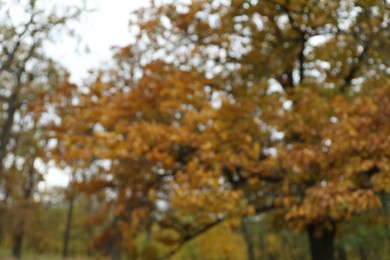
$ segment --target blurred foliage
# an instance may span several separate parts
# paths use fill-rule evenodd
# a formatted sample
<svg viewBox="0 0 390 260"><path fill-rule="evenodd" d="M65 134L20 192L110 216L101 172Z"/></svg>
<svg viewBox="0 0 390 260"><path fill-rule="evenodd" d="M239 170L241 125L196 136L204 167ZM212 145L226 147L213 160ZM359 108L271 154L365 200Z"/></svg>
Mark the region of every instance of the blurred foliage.
<svg viewBox="0 0 390 260"><path fill-rule="evenodd" d="M112 259L250 259L308 259L309 251L314 260L387 258L389 249L388 194L390 190L390 89L389 72L390 4L381 0L305 1L273 0L253 1L241 0L150 1L150 5L131 14L130 25L134 38L129 45L116 49L111 67L91 72L89 80L79 85L70 82L68 75L42 53L41 41L50 39L51 26L65 24L68 16L48 15L46 23L34 18L38 0L26 2L31 19L15 27L10 23L0 28L6 43L1 50L2 107L3 111L0 153L1 231L4 246L13 247L13 255L19 257L24 237L26 249L38 252L67 253L74 256L99 254ZM55 162L56 166L70 172L72 179L68 189L44 194L36 188L42 178L35 161L43 163ZM22 43L25 33L30 33L26 44Z"/></svg>
<svg viewBox="0 0 390 260"><path fill-rule="evenodd" d="M202 1L194 0L173 2L151 1L150 7L138 10L131 17L130 27L134 30L135 40L127 46L117 49L112 67L92 74L87 86L78 86L64 79L51 103L62 122L52 124L52 138L59 140L48 156L61 167L72 167L76 173L73 188L90 195L99 194L102 198L101 212L92 223L105 227L94 243L95 248L114 259L121 256L120 250L130 251L134 257L140 254L134 239L139 233L157 226L159 234L156 239L172 249L165 257L175 255L182 246L228 219L252 217L276 209L275 221L287 221L296 232L307 232L313 259L334 259L336 230L355 216L380 211L384 206L381 196L389 191L390 110L389 55L389 7L387 2L358 0L328 1L319 4L315 1ZM270 235L265 241L272 256L280 241L278 237Z"/></svg>

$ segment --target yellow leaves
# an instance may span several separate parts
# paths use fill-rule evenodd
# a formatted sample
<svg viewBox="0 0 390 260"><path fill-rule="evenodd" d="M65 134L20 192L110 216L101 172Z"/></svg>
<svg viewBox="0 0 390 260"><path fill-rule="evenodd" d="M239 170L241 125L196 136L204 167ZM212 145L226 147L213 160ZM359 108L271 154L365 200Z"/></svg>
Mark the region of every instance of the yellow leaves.
<svg viewBox="0 0 390 260"><path fill-rule="evenodd" d="M109 132L100 132L95 134L95 138L97 138L98 139L100 143L104 144L106 146L111 147L115 146L118 142L119 141L117 136L115 133Z"/></svg>
<svg viewBox="0 0 390 260"><path fill-rule="evenodd" d="M150 245L152 246L148 246L143 249L140 255L141 259L147 260L151 260L158 259L158 248L155 248L157 247Z"/></svg>
<svg viewBox="0 0 390 260"><path fill-rule="evenodd" d="M374 167L376 162L373 160L364 160L360 165L359 170L365 172L369 170Z"/></svg>
<svg viewBox="0 0 390 260"><path fill-rule="evenodd" d="M212 142L213 141L209 141L205 143L201 146L201 149L206 151L209 150L213 150L214 146L215 147Z"/></svg>
<svg viewBox="0 0 390 260"><path fill-rule="evenodd" d="M375 192L386 192L386 193L390 192L390 171L386 171L378 173L371 177L371 183L373 184L373 188Z"/></svg>
<svg viewBox="0 0 390 260"><path fill-rule="evenodd" d="M125 47L117 55L117 65L114 70L106 73L109 83L102 82L100 74L90 86L88 93L77 93L77 87L66 82L61 86L54 105L63 121L54 130L59 141L57 158L62 161L81 164L87 169L92 159L107 160L113 164L100 174L92 173L91 181L82 184L84 190L91 193L101 192L112 185L131 191L131 195L111 199L118 201L117 214L128 216L126 228L135 230L150 211L133 210L134 205L143 204L146 197L153 203L161 197L170 202L169 207L162 215L178 212L178 220L191 214L195 224L204 224L210 221L210 216L255 214L254 206L260 201L272 201L280 208L287 210L286 219L298 222L299 226L332 220L345 220L353 214L381 207L380 201L374 192L389 191L389 162L382 159L388 157L390 128L389 83L382 87L375 82L362 84L361 93L352 89L341 94L339 88L360 51L353 33L330 35L337 26L337 1L326 1L319 6L303 0L289 2L288 7L296 25L285 19L285 11L268 1L259 1L253 5L244 0L237 0L228 7L210 9L216 17L222 17L219 25L210 25L208 18L194 19L198 11L206 10L207 2L193 0L186 12L178 14L176 3L139 13L139 38L144 44ZM301 49L305 44L298 36L322 34L325 30L328 35L326 41L311 48ZM162 235L162 241L171 245L179 241L180 237L174 229ZM366 54L375 60L369 67L373 71L381 58L373 48ZM369 78L367 64L363 64L353 77ZM230 57L236 47L242 45L242 56ZM297 85L297 66L301 61L302 77ZM267 238L270 250L278 242L272 236ZM170 20L172 30L162 24L160 17ZM259 16L260 25L256 26L251 18L254 13ZM176 60L170 64L166 63L160 53ZM238 33L244 35L241 43L234 41ZM278 86L278 90L271 93L271 85ZM162 47L161 35L168 44ZM283 0L275 0L283 6L287 3ZM376 41L381 42L379 37L367 37ZM184 42L192 42L189 46L180 46ZM376 25L377 20L364 23ZM162 57L159 61L152 59L156 56Z"/></svg>
<svg viewBox="0 0 390 260"><path fill-rule="evenodd" d="M266 248L268 254L273 254L277 253L277 249L278 251L281 247L281 244L280 237L275 234L268 234L265 236Z"/></svg>
<svg viewBox="0 0 390 260"><path fill-rule="evenodd" d="M301 158L303 165L308 166L314 161L319 158L316 158L316 154L312 149L304 148L302 151L302 158Z"/></svg>
<svg viewBox="0 0 390 260"><path fill-rule="evenodd" d="M357 189L353 189L350 184L342 185L330 182L325 186L317 186L309 189L302 203L293 205L284 218L288 220L293 220L307 224L322 222L328 219L331 219L337 221L348 219L354 214L363 212L368 210L377 209L382 206L379 197L374 194L371 190ZM281 200L284 202L285 199Z"/></svg>
<svg viewBox="0 0 390 260"><path fill-rule="evenodd" d="M290 207L293 210L295 206L296 208L297 198L293 196L284 196L276 199L275 200L275 204L276 206L289 209ZM286 218L290 218L288 217L286 216Z"/></svg>
<svg viewBox="0 0 390 260"><path fill-rule="evenodd" d="M100 123L102 128L89 134L91 139L75 137L73 133L64 133L65 159L76 158L86 160L96 154L102 159L121 160L116 167L111 167L115 180L126 186L137 185L152 202L163 196L169 197L171 208L183 215L193 213L198 224L206 224L210 219L203 214L251 215L255 213L254 207L245 203L254 190L261 190L267 200L269 194L277 194L278 198L274 202L277 207L288 210L284 219L294 222L299 227L331 219L336 221L348 219L354 214L381 207L380 199L368 188L368 181L360 177L362 173L380 165L381 171L388 166L388 162L382 160L386 145L386 128L372 117L380 113L372 107L364 111L364 100L352 104L346 97L326 97L311 88L298 94L289 93L294 105L292 109L279 113L276 108L280 102L279 98L269 97L270 109L263 108L261 118L255 119L256 109L260 102L245 96L245 90L240 90L240 99L234 102L226 97L222 97L222 105L218 110L212 107L202 91L203 84L188 82L196 76L176 71L163 82L145 78L141 85L134 87L134 91L125 96L112 96L107 111L96 118L91 111L87 116L76 115L65 118L62 125L72 127L76 122ZM388 174L380 173L372 176L370 180L375 192L388 191ZM92 193L111 184L96 181L85 185L84 189ZM283 133L284 137L276 141L270 140L266 123ZM169 232L161 237L165 244L175 244L180 238L175 233ZM240 185L233 187L223 170L227 170L239 177ZM134 230L146 213L141 211L133 216L135 226L128 226ZM155 175L168 176L160 179L156 178L156 185L150 188L146 179L155 180ZM118 209L117 214L127 214L126 200ZM87 131L86 127L76 127L74 131ZM382 129L378 135L365 128L377 130ZM273 153L264 154L266 147ZM380 118L386 118L384 114L380 114ZM248 98L248 103L243 102Z"/></svg>
<svg viewBox="0 0 390 260"><path fill-rule="evenodd" d="M188 244L188 250L186 246L177 254L171 259L178 260L194 258L199 259L231 259L240 260L244 259L246 247L241 234L237 230L240 224L240 218L225 221L209 230L197 238L196 239L193 244ZM195 247L197 254L193 254Z"/></svg>
<svg viewBox="0 0 390 260"><path fill-rule="evenodd" d="M241 197L240 193L236 191L232 191L230 195L233 201L238 202L240 201Z"/></svg>
<svg viewBox="0 0 390 260"><path fill-rule="evenodd" d="M231 230L236 230L240 228L242 224L242 220L239 218L233 218L227 221L228 222L227 224Z"/></svg>
<svg viewBox="0 0 390 260"><path fill-rule="evenodd" d="M131 220L132 220L130 228L131 230L135 230L140 225L141 221L145 218L148 213L148 209L147 208L140 207L135 209L131 212Z"/></svg>
<svg viewBox="0 0 390 260"><path fill-rule="evenodd" d="M190 161L187 165L187 172L192 173L194 173L198 170L199 166L200 163L198 158L194 158L194 159Z"/></svg>
<svg viewBox="0 0 390 260"><path fill-rule="evenodd" d="M179 233L174 229L170 228L170 229L165 228L165 229L160 230L158 234L157 234L155 238L159 241L168 246L171 246L176 244L180 242L181 241L181 237Z"/></svg>
<svg viewBox="0 0 390 260"><path fill-rule="evenodd" d="M153 188L152 188L148 190L148 197L151 201L155 201L157 198L157 194L155 189Z"/></svg>
<svg viewBox="0 0 390 260"><path fill-rule="evenodd" d="M157 148L152 148L151 151L144 148L147 148L147 145L143 145L143 149L141 154L145 153L147 154L146 157L151 163L160 163L164 168L168 168L172 167L174 161L173 157L168 154L164 151Z"/></svg>
<svg viewBox="0 0 390 260"><path fill-rule="evenodd" d="M218 213L229 214L242 214L250 210L242 202L243 194L238 191L222 191L219 187L218 180L211 181L203 180L204 184L197 182L198 186L194 186L195 183L181 183L181 187L177 188L172 195L172 205L184 213L206 212L218 214Z"/></svg>
<svg viewBox="0 0 390 260"><path fill-rule="evenodd" d="M253 178L249 178L248 180L248 184L254 188L257 189L260 187L260 182L259 178L255 177Z"/></svg>
<svg viewBox="0 0 390 260"><path fill-rule="evenodd" d="M208 179L208 184L211 188L216 189L218 189L220 186L219 182L217 178L212 177Z"/></svg>
<svg viewBox="0 0 390 260"><path fill-rule="evenodd" d="M111 128L113 123L114 123L114 119L109 113L105 113L105 115L104 113L100 119L100 123L104 126L110 128Z"/></svg>
<svg viewBox="0 0 390 260"><path fill-rule="evenodd" d="M253 146L252 154L257 157L259 156L261 151L261 147L259 143L254 143Z"/></svg>
<svg viewBox="0 0 390 260"><path fill-rule="evenodd" d="M372 92L355 98L339 95L330 99L329 104L325 103L326 98L320 96L321 101L317 101L322 107L319 111L329 111L330 117L325 122L319 117L328 118L319 113L311 118L312 121L305 121L308 117L306 112L298 110L292 111L288 124L283 126L291 143L289 147L282 147L278 152L279 161L287 171L288 178L284 186L278 188L285 195L274 201L278 205L287 209L286 219L292 220L298 225L303 226L309 223L316 223L327 219L340 220L348 219L354 214L379 208L381 207L380 200L374 192L388 190L389 184L385 169L389 162L381 163L389 146L388 138L389 126L387 122L378 120L385 117L380 114L387 110L378 111L376 104L380 103L381 98L376 102ZM297 196L298 200L290 200L290 195L295 193L291 187L291 183L305 191L304 195ZM316 182L316 186L309 188L305 183ZM315 132L311 133L307 131L306 127L317 129ZM302 125L293 124L300 121L305 122L306 126ZM319 136L322 144L317 141ZM289 135L290 130L293 134Z"/></svg>

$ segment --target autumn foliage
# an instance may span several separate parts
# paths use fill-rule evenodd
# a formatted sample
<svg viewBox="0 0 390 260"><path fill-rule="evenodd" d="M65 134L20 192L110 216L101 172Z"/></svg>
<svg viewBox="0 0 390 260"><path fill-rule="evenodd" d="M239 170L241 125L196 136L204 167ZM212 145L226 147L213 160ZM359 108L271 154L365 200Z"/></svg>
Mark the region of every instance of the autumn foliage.
<svg viewBox="0 0 390 260"><path fill-rule="evenodd" d="M50 154L60 165L73 167L77 171L74 187L91 194L99 194L104 197L103 214L95 224L105 223L107 229L99 239L99 243L135 251L134 237L147 229L176 252L175 246L184 243L226 219L253 216L274 209L297 230L309 232L313 259L332 259L334 238L338 225L355 215L383 208L382 195L390 191L390 132L389 29L389 5L384 1L287 1L277 0L249 1L239 0L226 4L219 1L194 1L169 4L154 3L149 9L141 9L133 15L131 27L139 29L134 43L117 51L113 68L95 73L93 82L78 87L65 80L52 104L62 121L52 125L52 137L59 141Z"/></svg>

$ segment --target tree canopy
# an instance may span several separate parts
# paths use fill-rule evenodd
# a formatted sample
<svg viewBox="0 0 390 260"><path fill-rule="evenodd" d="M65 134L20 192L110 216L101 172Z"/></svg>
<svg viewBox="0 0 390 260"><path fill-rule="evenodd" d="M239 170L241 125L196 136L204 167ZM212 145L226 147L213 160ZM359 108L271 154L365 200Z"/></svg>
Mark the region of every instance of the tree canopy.
<svg viewBox="0 0 390 260"><path fill-rule="evenodd" d="M86 84L78 87L65 79L51 103L62 121L52 124L50 137L57 140L57 146L46 155L57 160L57 164L74 168L74 187L91 194L99 194L104 202L101 213L90 222L104 224L105 228L94 245L114 257L120 257L120 248L126 248L135 253L136 244L134 239L139 232L148 230L172 249L168 254L175 253L181 244L229 218L252 216L274 210L296 230L308 232L313 259L333 259L333 241L339 225L357 214L380 209L384 206L383 196L390 190L390 123L389 2L376 0L310 1L271 0L255 1L238 0L226 1L203 1L193 0L170 3L152 2L150 7L135 12L131 18L130 28L135 32L134 42L116 51L113 68L96 72Z"/></svg>

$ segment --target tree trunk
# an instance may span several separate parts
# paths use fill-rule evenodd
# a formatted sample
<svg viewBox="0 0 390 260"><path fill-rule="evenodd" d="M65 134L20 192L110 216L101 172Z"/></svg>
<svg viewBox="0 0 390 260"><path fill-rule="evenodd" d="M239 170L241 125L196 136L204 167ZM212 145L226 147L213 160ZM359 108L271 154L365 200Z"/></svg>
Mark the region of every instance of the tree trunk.
<svg viewBox="0 0 390 260"><path fill-rule="evenodd" d="M247 226L248 220L247 218L242 218L241 228L244 239L246 244L247 254L248 260L255 260L255 254L254 249L253 240L251 236L250 231Z"/></svg>
<svg viewBox="0 0 390 260"><path fill-rule="evenodd" d="M359 255L360 260L365 260L369 259L367 256L367 255L363 247L361 247L358 249Z"/></svg>
<svg viewBox="0 0 390 260"><path fill-rule="evenodd" d="M0 245L4 244L3 243L5 231L6 214L8 195L9 197L9 193L8 191L4 191L5 195L3 200L0 200Z"/></svg>
<svg viewBox="0 0 390 260"><path fill-rule="evenodd" d="M111 240L109 246L108 252L110 260L120 260L122 259L121 255L122 255L121 249L121 245L122 237L118 224L119 220L118 216L113 216L113 218L112 222L110 226L111 236Z"/></svg>
<svg viewBox="0 0 390 260"><path fill-rule="evenodd" d="M69 204L67 216L66 225L64 233L63 246L63 252L62 254L64 258L68 257L69 249L70 235L73 218L74 200L76 200L72 196L69 200Z"/></svg>
<svg viewBox="0 0 390 260"><path fill-rule="evenodd" d="M11 134L14 121L16 112L20 106L19 97L19 93L22 87L22 76L25 70L25 65L17 70L15 77L17 82L15 88L13 92L7 101L8 108L7 109L5 122L2 126L2 130L0 138L0 187L2 182L4 173L4 161L6 157L8 144L11 138Z"/></svg>
<svg viewBox="0 0 390 260"><path fill-rule="evenodd" d="M35 151L32 151L33 154L28 171L28 175L26 177L24 188L23 197L24 201L22 205L22 213L20 217L18 228L15 233L14 236L12 255L16 258L19 259L21 255L22 251L23 240L25 231L25 218L26 212L27 212L30 205L29 204L30 199L33 191L34 186L35 172L34 166L35 158Z"/></svg>
<svg viewBox="0 0 390 260"><path fill-rule="evenodd" d="M15 233L14 238L13 245L12 254L16 259L20 259L21 254L22 250L23 239L24 235L24 223L23 218L20 223L20 225L19 230Z"/></svg>
<svg viewBox="0 0 390 260"><path fill-rule="evenodd" d="M93 197L88 197L87 200L88 202L85 211L86 215L90 216L93 215L94 201ZM88 225L86 228L86 235L87 241L92 241L94 236L94 232L93 227L92 225ZM86 253L87 256L92 259L93 253L93 251L91 247L89 246L87 246Z"/></svg>
<svg viewBox="0 0 390 260"><path fill-rule="evenodd" d="M316 226L312 225L307 227L308 236L310 245L311 257L312 260L334 260L334 250L335 226L333 226L331 230L324 228L317 230L322 226Z"/></svg>
<svg viewBox="0 0 390 260"><path fill-rule="evenodd" d="M121 260L121 250L119 246L120 245L115 245L110 248L110 252L109 254L110 260Z"/></svg>
<svg viewBox="0 0 390 260"><path fill-rule="evenodd" d="M342 246L340 246L337 250L337 257L338 255L337 259L340 260L346 260L348 259L347 254L347 253L346 249Z"/></svg>
<svg viewBox="0 0 390 260"><path fill-rule="evenodd" d="M17 94L12 94L14 95L11 95L7 103L8 107L6 115L6 119L4 125L2 126L2 130L0 140L0 184L1 184L4 173L4 162L7 152L7 146L11 137L11 132L17 107L17 103L18 99Z"/></svg>

